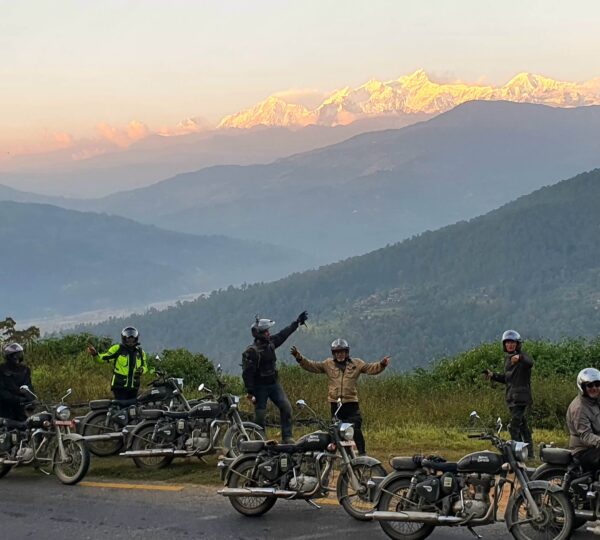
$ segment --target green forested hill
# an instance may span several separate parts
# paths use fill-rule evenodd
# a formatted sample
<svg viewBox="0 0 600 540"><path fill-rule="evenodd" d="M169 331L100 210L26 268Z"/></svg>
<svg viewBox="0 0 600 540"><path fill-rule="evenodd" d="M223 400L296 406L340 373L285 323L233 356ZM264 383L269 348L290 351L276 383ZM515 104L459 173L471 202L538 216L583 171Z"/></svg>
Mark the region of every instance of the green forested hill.
<svg viewBox="0 0 600 540"><path fill-rule="evenodd" d="M301 254L275 246L212 235L202 236L167 231L119 217L67 210L46 204L29 204L0 201L0 236L2 243L0 254L0 309L17 319L110 308L125 308L173 298L183 294L196 293L233 283L278 277L305 263Z"/></svg>
<svg viewBox="0 0 600 540"><path fill-rule="evenodd" d="M498 337L505 328L514 327L530 338L598 335L600 301L600 169L534 192L484 216L420 235L403 242L312 271L295 274L277 282L219 291L206 298L165 310L126 319L140 328L146 345L153 349L181 346L200 351L235 370L241 351L249 341L249 328L255 313L273 318L283 325L303 309L310 310L309 327L289 339L310 355L325 357L330 340L340 335L350 340L353 354L369 359L392 353L394 366L401 370L425 365L432 360ZM125 320L113 320L92 328L95 333L116 334ZM290 358L285 349L280 356Z"/></svg>

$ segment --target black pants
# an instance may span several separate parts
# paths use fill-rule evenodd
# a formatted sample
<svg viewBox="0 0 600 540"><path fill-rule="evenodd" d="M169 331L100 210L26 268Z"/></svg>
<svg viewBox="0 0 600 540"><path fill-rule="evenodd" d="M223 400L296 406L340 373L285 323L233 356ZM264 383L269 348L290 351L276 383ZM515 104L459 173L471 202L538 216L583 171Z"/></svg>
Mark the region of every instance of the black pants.
<svg viewBox="0 0 600 540"><path fill-rule="evenodd" d="M136 398L138 394L138 389L114 388L112 388L112 391L116 400L130 400Z"/></svg>
<svg viewBox="0 0 600 540"><path fill-rule="evenodd" d="M580 462L582 466L585 471L600 470L600 448L591 448L578 452L573 457Z"/></svg>
<svg viewBox="0 0 600 540"><path fill-rule="evenodd" d="M338 418L343 421L352 423L354 428L354 439L359 455L362 455L366 454L365 440L361 429L362 423L362 417L360 411L358 402L348 402L342 404L341 408L337 415ZM338 407L338 403L330 403L332 416L333 416Z"/></svg>
<svg viewBox="0 0 600 540"><path fill-rule="evenodd" d="M521 441L529 444L528 451L529 457L534 457L534 450L532 437L532 433L528 425L526 416L528 407L525 405L514 405L509 407L511 418L508 428L512 439L516 441Z"/></svg>

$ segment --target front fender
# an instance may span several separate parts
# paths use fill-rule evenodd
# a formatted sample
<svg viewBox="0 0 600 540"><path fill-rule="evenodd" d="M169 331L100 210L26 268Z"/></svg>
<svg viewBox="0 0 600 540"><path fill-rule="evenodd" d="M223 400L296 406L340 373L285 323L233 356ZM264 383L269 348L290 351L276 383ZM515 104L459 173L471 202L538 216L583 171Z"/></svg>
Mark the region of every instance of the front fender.
<svg viewBox="0 0 600 540"><path fill-rule="evenodd" d="M526 484L529 489L543 489L552 492L563 492L561 487L542 480L534 480L530 481ZM515 495L522 491L520 488Z"/></svg>
<svg viewBox="0 0 600 540"><path fill-rule="evenodd" d="M544 477L553 472L559 472L564 475L568 469L566 467L562 467L558 465L548 464L549 463L544 463L536 468L534 472L530 477L531 481L542 480Z"/></svg>
<svg viewBox="0 0 600 540"><path fill-rule="evenodd" d="M61 436L62 440L66 440L77 441L85 440L83 436L77 433L69 433L67 434L62 434Z"/></svg>
<svg viewBox="0 0 600 540"><path fill-rule="evenodd" d="M368 456L358 456L352 460L348 465L345 464L341 467L336 489L338 498L339 501L343 495L341 491L341 481L343 477L349 466L354 467L362 466L373 467L380 466L385 472L385 469L380 461L375 458ZM379 483L374 488L369 490L370 491L369 496L371 497L377 490ZM387 473L384 473L384 477L379 477L380 483Z"/></svg>
<svg viewBox="0 0 600 540"><path fill-rule="evenodd" d="M411 471L394 471L387 475L384 479L379 485L373 501L375 508L379 503L382 493L388 488L390 484L397 480L401 478L406 478L411 479L418 471L415 470Z"/></svg>
<svg viewBox="0 0 600 540"><path fill-rule="evenodd" d="M239 464L248 461L255 461L258 454L254 453L252 454L243 454L234 459L234 460L230 465L225 474L224 484L227 485L232 475L232 470Z"/></svg>

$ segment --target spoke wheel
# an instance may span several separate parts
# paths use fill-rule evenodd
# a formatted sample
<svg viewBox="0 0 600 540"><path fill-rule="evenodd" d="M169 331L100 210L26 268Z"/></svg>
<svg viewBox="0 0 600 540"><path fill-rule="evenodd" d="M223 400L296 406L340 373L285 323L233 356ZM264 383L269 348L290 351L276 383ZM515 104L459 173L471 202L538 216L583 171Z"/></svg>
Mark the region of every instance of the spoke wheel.
<svg viewBox="0 0 600 540"><path fill-rule="evenodd" d="M506 512L506 521L508 529L517 540L565 540L570 537L573 526L573 516L570 504L563 492L554 492L539 488L535 488L530 490L533 498L541 513L539 519L534 519L530 510L528 502L522 491L510 500Z"/></svg>
<svg viewBox="0 0 600 540"><path fill-rule="evenodd" d="M406 478L401 478L389 485L383 493L377 507L378 511L400 512L401 511L417 511L416 504L407 499L410 485L410 479ZM380 525L387 536L395 540L420 540L429 536L435 529L434 525L417 522L380 521Z"/></svg>
<svg viewBox="0 0 600 540"><path fill-rule="evenodd" d="M274 505L277 499L274 497L251 497L240 496L236 497L229 497L231 504L237 511L246 516L253 517L259 516L270 510ZM236 466L232 471L227 486L231 488L257 487L258 483L253 476L254 461L244 461Z"/></svg>
<svg viewBox="0 0 600 540"><path fill-rule="evenodd" d="M155 425L148 425L133 435L134 439L131 448L134 451L138 451L160 449L173 449L173 443L165 441L161 434L154 435ZM172 463L174 456L170 455L166 456L155 456L133 457L136 467L148 469L159 469L164 468Z"/></svg>
<svg viewBox="0 0 600 540"><path fill-rule="evenodd" d="M106 411L101 411L89 416L83 425L82 436L101 435L121 431L120 427L112 423L106 424ZM99 457L105 457L117 454L123 448L123 440L122 439L114 439L106 441L90 441L86 443L91 453Z"/></svg>
<svg viewBox="0 0 600 540"><path fill-rule="evenodd" d="M363 521L369 520L364 516L375 508L371 498L372 491L367 485L370 480L374 477L383 477L387 474L384 467L380 464L370 465L364 465L357 465L353 467L353 471L359 482L360 486L359 490L354 490L349 472L345 472L338 477L338 483L337 492L340 503L346 512L354 518Z"/></svg>
<svg viewBox="0 0 600 540"><path fill-rule="evenodd" d="M54 454L54 471L57 477L62 483L70 485L75 484L85 477L88 471L90 463L90 455L89 451L85 445L84 441L78 440L76 441L67 439L62 441L65 452L65 460L61 458L60 450L57 445Z"/></svg>

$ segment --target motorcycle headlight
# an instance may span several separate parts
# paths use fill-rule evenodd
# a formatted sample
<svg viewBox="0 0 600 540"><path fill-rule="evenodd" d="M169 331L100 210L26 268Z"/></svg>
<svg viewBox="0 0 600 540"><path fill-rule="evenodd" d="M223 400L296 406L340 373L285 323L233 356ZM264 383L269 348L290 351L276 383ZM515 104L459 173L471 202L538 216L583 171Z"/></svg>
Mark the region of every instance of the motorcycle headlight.
<svg viewBox="0 0 600 540"><path fill-rule="evenodd" d="M67 420L69 419L71 415L71 411L68 407L64 405L61 405L57 407L56 412L56 417L60 420Z"/></svg>
<svg viewBox="0 0 600 540"><path fill-rule="evenodd" d="M341 437L345 440L349 441L353 440L354 434L354 429L352 424L350 423L342 423L339 428Z"/></svg>
<svg viewBox="0 0 600 540"><path fill-rule="evenodd" d="M528 455L528 444L520 441L512 441L512 447L516 460L522 462L526 462Z"/></svg>
<svg viewBox="0 0 600 540"><path fill-rule="evenodd" d="M175 378L176 382L179 387L179 388L183 388L184 384L184 379L182 378Z"/></svg>
<svg viewBox="0 0 600 540"><path fill-rule="evenodd" d="M238 396L233 396L233 403L235 404L239 404L240 402L240 397Z"/></svg>

